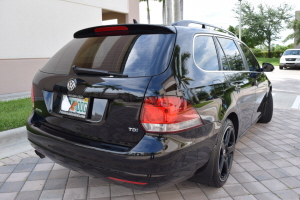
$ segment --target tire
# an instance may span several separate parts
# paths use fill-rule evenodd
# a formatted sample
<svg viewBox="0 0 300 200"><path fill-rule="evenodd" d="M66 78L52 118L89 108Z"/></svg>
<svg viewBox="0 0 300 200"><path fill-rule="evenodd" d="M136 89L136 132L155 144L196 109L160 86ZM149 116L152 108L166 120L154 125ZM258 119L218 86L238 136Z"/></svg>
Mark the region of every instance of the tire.
<svg viewBox="0 0 300 200"><path fill-rule="evenodd" d="M283 66L279 66L279 69L283 69Z"/></svg>
<svg viewBox="0 0 300 200"><path fill-rule="evenodd" d="M226 119L221 129L220 135L219 133L216 151L214 154L214 161L215 161L213 169L213 173L211 181L209 183L210 186L215 187L222 187L225 183L227 180L230 173L231 168L233 160L234 153L235 147L235 130L232 122L230 119Z"/></svg>
<svg viewBox="0 0 300 200"><path fill-rule="evenodd" d="M273 101L272 94L270 91L269 94L267 98L267 100L265 104L264 109L262 112L260 119L257 121L260 123L267 123L271 121L273 113Z"/></svg>

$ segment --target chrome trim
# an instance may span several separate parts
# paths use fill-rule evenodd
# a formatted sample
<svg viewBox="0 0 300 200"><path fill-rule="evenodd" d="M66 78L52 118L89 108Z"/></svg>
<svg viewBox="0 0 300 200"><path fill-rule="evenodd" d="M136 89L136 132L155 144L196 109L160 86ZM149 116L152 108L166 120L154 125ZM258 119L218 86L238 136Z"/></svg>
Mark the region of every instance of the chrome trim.
<svg viewBox="0 0 300 200"><path fill-rule="evenodd" d="M208 33L197 33L199 34L195 34L193 40L193 55L192 55L194 63L199 69L203 71L208 73L225 72L229 73L236 72L245 72L256 73L254 72L258 73L262 73L261 72L253 71L248 71L250 70L244 71L227 70L225 70L209 71L205 70L198 66L196 62L195 61L194 54L195 46L194 48L195 44L194 45L195 41L195 38L199 36L204 36L219 37L223 38L236 40L236 38L229 36L220 35L216 34ZM238 41L240 42L239 39Z"/></svg>

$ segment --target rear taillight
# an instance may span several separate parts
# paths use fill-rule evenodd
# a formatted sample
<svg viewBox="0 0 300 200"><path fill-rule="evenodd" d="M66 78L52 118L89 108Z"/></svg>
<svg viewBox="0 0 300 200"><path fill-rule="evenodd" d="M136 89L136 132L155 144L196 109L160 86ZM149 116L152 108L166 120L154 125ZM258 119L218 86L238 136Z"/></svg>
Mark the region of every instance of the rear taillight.
<svg viewBox="0 0 300 200"><path fill-rule="evenodd" d="M115 27L107 27L97 28L93 31L99 36L105 36L122 35L127 35L129 32L127 27L123 26L117 26Z"/></svg>
<svg viewBox="0 0 300 200"><path fill-rule="evenodd" d="M31 100L33 103L35 99L34 98L34 88L32 84L31 93Z"/></svg>
<svg viewBox="0 0 300 200"><path fill-rule="evenodd" d="M114 31L127 31L128 29L127 27L123 26L116 26L114 27L103 27L97 28L93 31L97 32L101 32Z"/></svg>
<svg viewBox="0 0 300 200"><path fill-rule="evenodd" d="M176 132L193 128L203 125L203 123L199 115L193 107L184 98L175 96L166 96L162 97L146 97L143 103L141 112L140 121L142 126L146 132L169 133Z"/></svg>

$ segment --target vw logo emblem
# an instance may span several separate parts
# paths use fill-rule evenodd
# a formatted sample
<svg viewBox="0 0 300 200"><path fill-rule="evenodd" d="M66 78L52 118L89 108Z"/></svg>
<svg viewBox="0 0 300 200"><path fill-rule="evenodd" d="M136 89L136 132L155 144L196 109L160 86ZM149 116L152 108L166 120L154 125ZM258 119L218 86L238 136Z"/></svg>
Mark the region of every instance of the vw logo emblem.
<svg viewBox="0 0 300 200"><path fill-rule="evenodd" d="M67 84L67 89L70 91L74 90L76 87L77 82L76 79L70 79Z"/></svg>

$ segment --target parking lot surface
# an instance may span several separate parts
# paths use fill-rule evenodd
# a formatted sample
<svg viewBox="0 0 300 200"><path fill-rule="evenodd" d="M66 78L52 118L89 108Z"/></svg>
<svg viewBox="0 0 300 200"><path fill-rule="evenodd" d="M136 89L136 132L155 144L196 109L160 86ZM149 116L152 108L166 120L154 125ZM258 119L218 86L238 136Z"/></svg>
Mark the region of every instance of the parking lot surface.
<svg viewBox="0 0 300 200"><path fill-rule="evenodd" d="M65 168L57 164L46 158L42 159L36 156L33 150L28 151L11 156L0 160L0 200L8 200L63 199L74 199L125 200L154 200L158 199L165 200L182 200L233 199L239 200L244 199L250 199L273 200L280 199L287 200L299 199L300 189L300 110L296 109L291 109L275 108L273 118L271 122L267 124L257 124L249 131L244 136L236 146L235 157L230 176L226 184L221 188L212 188L189 181L185 181L171 187L157 191L137 191L113 184L110 184L94 177L90 177Z"/></svg>

